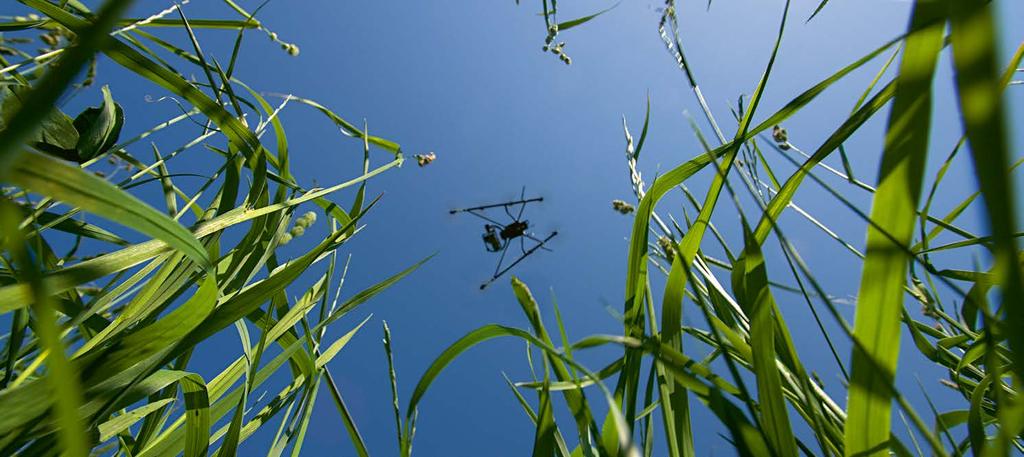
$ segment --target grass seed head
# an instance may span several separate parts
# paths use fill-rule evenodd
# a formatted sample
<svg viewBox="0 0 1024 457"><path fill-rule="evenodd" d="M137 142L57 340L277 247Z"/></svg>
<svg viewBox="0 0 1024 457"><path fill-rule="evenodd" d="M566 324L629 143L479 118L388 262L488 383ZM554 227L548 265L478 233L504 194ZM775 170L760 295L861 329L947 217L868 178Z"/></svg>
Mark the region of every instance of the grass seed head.
<svg viewBox="0 0 1024 457"><path fill-rule="evenodd" d="M436 158L435 152L430 152L426 154L417 154L413 157L417 160L418 166L423 167L433 162Z"/></svg>
<svg viewBox="0 0 1024 457"><path fill-rule="evenodd" d="M612 201L612 205L613 209L624 215L632 213L636 209L632 205L622 200L617 199Z"/></svg>
<svg viewBox="0 0 1024 457"><path fill-rule="evenodd" d="M673 246L673 241L669 238L665 236L661 236L658 240L659 247L661 248L665 257L669 262L673 261L675 252Z"/></svg>
<svg viewBox="0 0 1024 457"><path fill-rule="evenodd" d="M788 133L784 127L783 129L780 125L775 125L772 130L772 136L774 140L782 150L787 150L791 147L788 141Z"/></svg>

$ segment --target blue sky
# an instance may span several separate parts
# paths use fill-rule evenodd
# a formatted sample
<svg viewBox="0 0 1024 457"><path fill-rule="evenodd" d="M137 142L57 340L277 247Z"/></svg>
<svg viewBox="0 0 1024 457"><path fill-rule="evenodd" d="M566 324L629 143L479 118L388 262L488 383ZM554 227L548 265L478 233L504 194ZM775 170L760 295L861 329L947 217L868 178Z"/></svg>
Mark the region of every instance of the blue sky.
<svg viewBox="0 0 1024 457"><path fill-rule="evenodd" d="M658 1L624 2L600 18L560 36L573 60L571 67L540 51L545 33L536 2L400 2L271 1L260 18L285 40L299 44L302 54L291 58L258 32L248 36L236 74L257 90L311 97L358 124L365 118L371 133L400 142L407 155L434 151L439 158L422 170L412 162L371 182L369 194L385 196L365 220L367 228L341 252L353 256L346 288L349 295L434 252L440 254L414 274L336 325L335 338L373 312L374 318L329 366L374 456L397 454L380 323L385 319L392 330L402 405L425 368L451 342L486 322L527 327L506 278L482 293L476 286L489 277L495 260L479 243L480 220L448 214L448 209L514 198L522 186L547 200L526 210L538 232L559 231L551 252L533 256L513 272L531 286L552 326L551 296L556 294L571 340L594 333L620 333L621 327L608 309L621 310L630 219L610 210L611 199L632 199L624 158L623 115L638 137L647 95L651 100L651 128L640 166L647 180L702 152L683 115L689 112L711 137L682 73L674 65L657 34ZM523 344L509 340L490 342L463 355L437 381L421 405L414 454L522 456L532 448L532 426L501 379L502 370L517 380L529 375ZM803 23L818 2L797 0L757 121L821 79L902 32L911 3L891 0L834 1L811 23ZM681 2L682 39L699 83L728 137L733 131L729 110L741 93L750 95L765 66L777 29L783 1L718 0L706 11L704 1ZM339 183L359 173L361 143L340 137L330 123L310 109L294 105L282 115L291 143L294 174L306 185ZM798 216L783 216L783 228L831 294L853 298L859 283L859 261ZM881 57L842 82L786 124L793 143L812 151L845 117L886 56ZM127 130L134 133L177 113L171 103L143 103L144 96L162 97L160 90L106 62L99 73L130 112ZM810 367L816 367L833 397L844 400L838 376L801 300L796 295L778 295L779 304ZM928 182L956 140L958 124L950 86L950 62L945 56L936 81L937 104ZM323 389L304 448L309 455L352 455L341 421ZM812 184L806 184L794 201L860 247L865 227ZM923 412L926 408L915 384L917 375L943 410L961 403L935 382L941 374L924 364L912 346L904 344L900 383ZM859 178L874 183L885 118L879 114L847 146ZM696 405L697 443L703 455L732 455L710 416ZM1003 54L1008 55L1022 38L1024 7L1001 1ZM944 186L949 195L937 204L942 212L974 189L968 162L960 160ZM233 331L200 348L196 364L212 373L219 371L216 345L238 345ZM226 61L230 51L231 32L202 31L204 51ZM195 2L184 7L190 17L224 17L233 14L217 2ZM589 14L613 3L562 2L561 20ZM792 284L774 241L766 244L773 279ZM739 240L738 219L725 210L714 221L732 242ZM581 353L582 361L595 370L612 360L612 352ZM247 456L267 446L274 426L244 445ZM216 159L196 148L187 164L200 170ZM686 185L702 199L708 174L701 174ZM679 218L682 198L672 197L659 208ZM866 193L842 186L865 209L871 200ZM964 226L982 231L976 211L965 217ZM135 8L148 13L166 6L149 0ZM1019 113L1022 92L1014 90L1009 103ZM776 156L778 171L793 169ZM561 425L571 424L562 407ZM664 282L654 272L655 290ZM843 309L852 320L852 305Z"/></svg>

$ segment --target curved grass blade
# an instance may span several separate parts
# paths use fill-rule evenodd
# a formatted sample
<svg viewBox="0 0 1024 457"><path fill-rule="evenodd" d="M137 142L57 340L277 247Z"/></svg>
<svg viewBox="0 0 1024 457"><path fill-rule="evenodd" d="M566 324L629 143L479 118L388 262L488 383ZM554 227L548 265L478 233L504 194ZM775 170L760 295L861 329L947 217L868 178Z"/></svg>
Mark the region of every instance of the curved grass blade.
<svg viewBox="0 0 1024 457"><path fill-rule="evenodd" d="M133 410L127 412L99 425L100 441L106 441L127 430L138 421L155 412L174 401L173 397L163 399L148 403Z"/></svg>
<svg viewBox="0 0 1024 457"><path fill-rule="evenodd" d="M598 380L596 375L531 334L523 330L494 324L489 324L468 333L444 350L432 363L421 377L413 391L406 410L406 419L410 420L416 413L417 406L433 382L440 374L458 355L483 342L500 337L515 337L526 341L540 349L552 358L556 358L573 367L595 382L602 391L609 407L612 418L612 426L617 430L623 454L629 457L639 457L639 452L633 444L630 435L630 427L616 407L616 403L609 390Z"/></svg>
<svg viewBox="0 0 1024 457"><path fill-rule="evenodd" d="M549 346L554 346L549 334L541 319L540 309L529 288L517 278L513 277L511 281L514 293L534 332L540 340ZM566 390L562 392L576 422L578 436L581 447L589 447L589 439L590 429L596 427L590 408L582 392L578 390ZM576 378L566 367L562 361L545 356L545 360L550 360L550 364L557 380L562 382ZM605 443L604 452L610 455L615 453L615 449ZM571 355L566 357L571 359Z"/></svg>
<svg viewBox="0 0 1024 457"><path fill-rule="evenodd" d="M161 240L184 253L204 267L210 266L210 260L204 248L190 232L179 224L135 197L119 189L108 182L81 169L45 155L27 151L15 159L9 181L24 188L70 204L124 225Z"/></svg>
<svg viewBox="0 0 1024 457"><path fill-rule="evenodd" d="M210 428L210 420L208 391L205 382L199 375L191 373L181 378L180 382L185 402L186 413L186 439L184 453L185 457L205 457L209 446Z"/></svg>

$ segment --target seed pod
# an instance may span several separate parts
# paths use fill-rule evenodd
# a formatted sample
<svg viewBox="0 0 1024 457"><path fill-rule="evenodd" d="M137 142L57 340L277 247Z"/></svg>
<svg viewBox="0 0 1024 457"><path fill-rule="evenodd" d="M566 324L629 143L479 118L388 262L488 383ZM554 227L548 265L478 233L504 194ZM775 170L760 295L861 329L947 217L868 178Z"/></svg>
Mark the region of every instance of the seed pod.
<svg viewBox="0 0 1024 457"><path fill-rule="evenodd" d="M281 245L285 245L289 243L292 239L293 238L291 234L287 233L283 233L280 237L279 240L279 244Z"/></svg>
<svg viewBox="0 0 1024 457"><path fill-rule="evenodd" d="M436 159L436 155L432 152L425 154L417 154L414 156L417 161L418 165L421 167L428 165Z"/></svg>
<svg viewBox="0 0 1024 457"><path fill-rule="evenodd" d="M775 141L780 144L788 142L788 132L783 128L778 125L773 127L772 136Z"/></svg>
<svg viewBox="0 0 1024 457"><path fill-rule="evenodd" d="M636 209L633 206L626 202L625 201L616 199L612 201L612 205L613 209L619 212L624 215L631 213Z"/></svg>
<svg viewBox="0 0 1024 457"><path fill-rule="evenodd" d="M295 225L290 231L290 234L294 237L299 237L303 235L305 231L305 228L299 225Z"/></svg>
<svg viewBox="0 0 1024 457"><path fill-rule="evenodd" d="M674 252L673 242L670 238L663 236L658 239L658 243L661 248L666 259L670 262L674 261L675 250Z"/></svg>

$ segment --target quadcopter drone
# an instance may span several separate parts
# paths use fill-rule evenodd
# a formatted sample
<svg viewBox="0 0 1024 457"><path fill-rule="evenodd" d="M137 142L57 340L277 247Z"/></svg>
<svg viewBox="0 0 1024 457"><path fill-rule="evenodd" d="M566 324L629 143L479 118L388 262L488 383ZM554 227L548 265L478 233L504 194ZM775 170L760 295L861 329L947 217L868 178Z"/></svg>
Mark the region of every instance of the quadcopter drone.
<svg viewBox="0 0 1024 457"><path fill-rule="evenodd" d="M492 277L481 285L480 290L484 289L523 260L538 250L542 249L551 252L545 244L557 235L558 231L553 231L543 239L528 231L530 227L529 221L522 218L527 204L542 202L544 197L526 198L524 186L519 200L485 205L470 208L456 209L451 210L449 214L466 213L473 215L486 221L482 238L486 252L501 253ZM522 255L503 268L504 259L511 244L518 239ZM482 213L488 210L494 210L501 208L511 221L503 223ZM532 245L528 250L526 247L528 239ZM512 212L517 207L518 211L515 216Z"/></svg>

